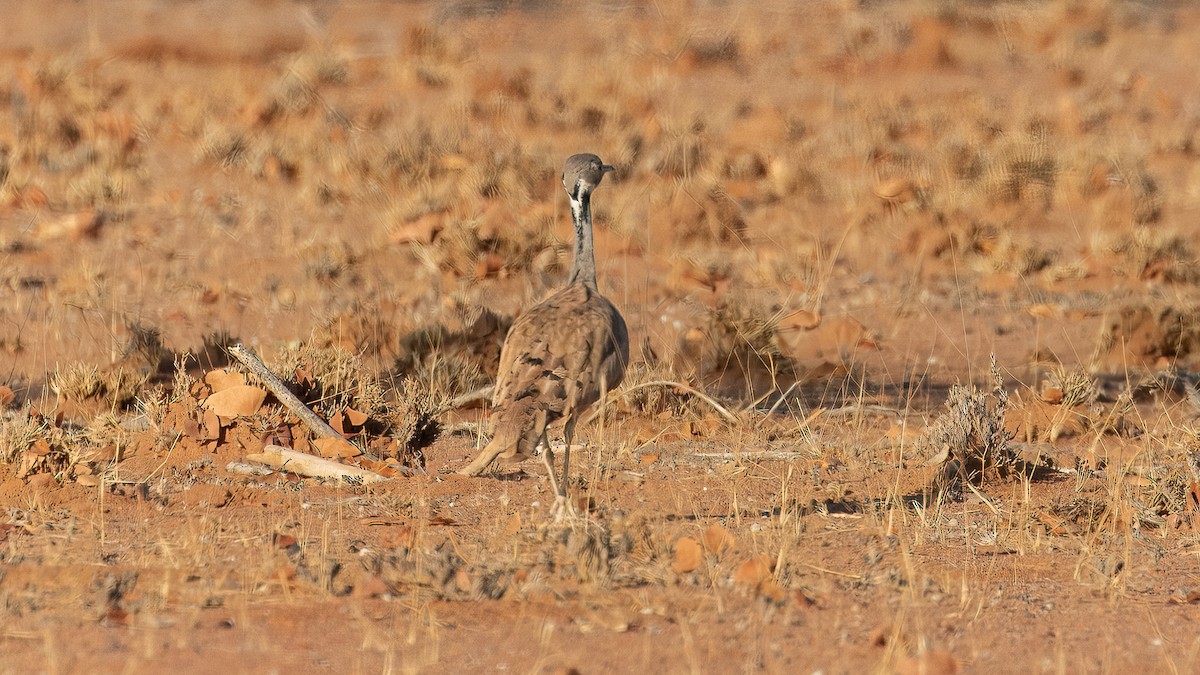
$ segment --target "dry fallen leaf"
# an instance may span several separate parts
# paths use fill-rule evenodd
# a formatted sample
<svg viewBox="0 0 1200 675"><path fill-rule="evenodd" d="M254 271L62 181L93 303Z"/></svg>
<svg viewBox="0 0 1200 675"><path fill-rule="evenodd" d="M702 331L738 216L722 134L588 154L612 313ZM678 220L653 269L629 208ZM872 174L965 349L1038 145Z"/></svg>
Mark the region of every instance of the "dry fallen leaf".
<svg viewBox="0 0 1200 675"><path fill-rule="evenodd" d="M344 427L344 417L342 413L338 412L328 419L327 423L331 428L339 434L348 435Z"/></svg>
<svg viewBox="0 0 1200 675"><path fill-rule="evenodd" d="M311 445L316 449L318 455L331 459L335 459L355 457L361 454L361 450L346 440L339 438L320 438L310 441Z"/></svg>
<svg viewBox="0 0 1200 675"><path fill-rule="evenodd" d="M241 372L222 370L219 369L210 371L204 375L204 382L209 385L214 393L217 393L231 388L235 386L241 386L246 384L245 376Z"/></svg>
<svg viewBox="0 0 1200 675"><path fill-rule="evenodd" d="M703 559L703 552L700 544L690 537L683 537L675 542L675 551L672 568L675 572L681 574L693 571L699 567Z"/></svg>
<svg viewBox="0 0 1200 675"><path fill-rule="evenodd" d="M731 533L724 527L718 524L714 524L705 530L702 539L704 547L709 553L718 554L734 545L734 539Z"/></svg>
<svg viewBox="0 0 1200 675"><path fill-rule="evenodd" d="M1041 400L1047 403L1056 405L1061 403L1064 399L1064 393L1061 388L1048 386L1044 386L1042 389L1040 394Z"/></svg>
<svg viewBox="0 0 1200 675"><path fill-rule="evenodd" d="M299 546L298 545L297 539L291 535L280 533L276 533L273 538L273 544L280 549L288 549Z"/></svg>
<svg viewBox="0 0 1200 675"><path fill-rule="evenodd" d="M9 406L15 398L15 394L11 388L5 385L0 385L0 409L3 409Z"/></svg>
<svg viewBox="0 0 1200 675"><path fill-rule="evenodd" d="M346 408L345 413L346 419L354 426L361 426L365 424L369 418L367 414L351 408Z"/></svg>
<svg viewBox="0 0 1200 675"><path fill-rule="evenodd" d="M735 573L734 579L736 583L747 585L753 588L756 588L771 576L771 562L764 556L755 556L740 565Z"/></svg>
<svg viewBox="0 0 1200 675"><path fill-rule="evenodd" d="M211 395L204 401L204 407L221 417L244 417L253 415L259 410L266 396L266 391L258 387L247 385L236 385Z"/></svg>
<svg viewBox="0 0 1200 675"><path fill-rule="evenodd" d="M522 526L522 520L519 513L514 513L510 518L507 523L504 530L504 535L509 536L519 532Z"/></svg>

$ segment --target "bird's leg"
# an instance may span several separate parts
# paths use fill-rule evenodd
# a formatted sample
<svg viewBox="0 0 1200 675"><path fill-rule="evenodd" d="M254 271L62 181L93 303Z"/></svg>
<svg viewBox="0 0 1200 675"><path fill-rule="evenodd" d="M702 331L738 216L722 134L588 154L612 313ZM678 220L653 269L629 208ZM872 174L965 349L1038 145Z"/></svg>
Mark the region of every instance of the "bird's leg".
<svg viewBox="0 0 1200 675"><path fill-rule="evenodd" d="M555 496L554 502L551 508L551 514L557 523L566 517L575 515L567 496L566 484L558 480L555 473L553 452L546 431L543 430L542 438L543 448L542 458L547 470L548 479Z"/></svg>
<svg viewBox="0 0 1200 675"><path fill-rule="evenodd" d="M542 459L546 468L552 491L557 495L561 493L554 468L554 455L545 431L543 430L541 438L542 448Z"/></svg>
<svg viewBox="0 0 1200 675"><path fill-rule="evenodd" d="M457 474L471 476L475 476L483 473L504 450L503 445L494 441L484 448L476 459L466 466L458 470Z"/></svg>
<svg viewBox="0 0 1200 675"><path fill-rule="evenodd" d="M575 422L576 418L572 416L566 422L563 429L565 446L563 461L561 484L563 487L563 495L565 496L569 489L569 469L572 441Z"/></svg>

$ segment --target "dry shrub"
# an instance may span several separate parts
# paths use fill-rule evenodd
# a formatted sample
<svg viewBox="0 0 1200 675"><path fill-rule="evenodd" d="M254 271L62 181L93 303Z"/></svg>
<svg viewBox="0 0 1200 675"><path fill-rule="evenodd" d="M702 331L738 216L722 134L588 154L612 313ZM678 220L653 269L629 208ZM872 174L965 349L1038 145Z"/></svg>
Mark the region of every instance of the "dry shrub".
<svg viewBox="0 0 1200 675"><path fill-rule="evenodd" d="M374 436L390 436L397 445L396 458L407 464L424 464L420 450L432 443L441 431L436 418L438 401L424 384L412 378L405 378L397 389L367 369L359 356L337 347L302 346L283 350L271 366L277 372L303 374L299 379L300 397L327 420L349 408L368 415L365 431ZM265 429L276 428L277 422L269 419L267 424L258 424Z"/></svg>
<svg viewBox="0 0 1200 675"><path fill-rule="evenodd" d="M671 120L662 120L663 134L662 142L655 145L650 157L655 173L661 176L676 178L689 178L695 175L707 159L706 123L702 117L698 115L688 123L677 123Z"/></svg>
<svg viewBox="0 0 1200 675"><path fill-rule="evenodd" d="M312 331L311 341L312 345L327 348L335 347L357 354L376 356L389 354L394 350L397 342L396 327L391 318L385 313L360 301L355 301L353 306L330 317Z"/></svg>
<svg viewBox="0 0 1200 675"><path fill-rule="evenodd" d="M622 409L643 416L668 415L672 418L689 417L700 419L709 411L698 398L686 391L671 386L639 386L650 382L661 381L674 381L679 377L662 364L649 364L642 361L630 365L623 380L621 389L624 393L621 398Z"/></svg>
<svg viewBox="0 0 1200 675"><path fill-rule="evenodd" d="M1093 358L1099 367L1104 369L1151 368L1163 365L1163 360L1174 363L1187 361L1200 350L1200 316L1195 309L1181 310L1169 306L1154 308L1147 305L1139 304L1126 306L1109 312L1103 320L1101 332Z"/></svg>
<svg viewBox="0 0 1200 675"><path fill-rule="evenodd" d="M547 209L541 203L542 186L555 183L554 163L515 148L511 151L488 154L486 160L461 165L461 174L452 180L430 182L406 202L395 204L391 210L394 219L401 222L391 225L394 233L428 215L446 212L442 224L428 241L417 241L417 253L431 268L452 271L461 276L489 276L496 272L483 262L488 259L497 260L508 274L537 268L536 263L546 250L561 246L554 233L555 223Z"/></svg>
<svg viewBox="0 0 1200 675"><path fill-rule="evenodd" d="M1067 368L1060 365L1051 369L1046 376L1044 391L1048 387L1060 391L1059 405L1068 408L1080 405L1090 405L1096 402L1099 396L1098 381L1082 367Z"/></svg>
<svg viewBox="0 0 1200 675"><path fill-rule="evenodd" d="M485 308L460 308L460 317L450 322L422 328L400 339L400 354L391 370L394 377L414 377L433 395L440 398L448 398L473 391L487 384L495 377L500 351L512 321L511 317L495 313Z"/></svg>
<svg viewBox="0 0 1200 675"><path fill-rule="evenodd" d="M416 459L419 465L423 465L424 461L421 450L431 444L439 435L441 428L435 417L438 411L434 397L424 385L412 378L405 378L396 394L396 398L389 408L390 434L397 444L407 450L409 456L398 458L404 460L411 458Z"/></svg>
<svg viewBox="0 0 1200 675"><path fill-rule="evenodd" d="M795 363L781 351L776 335L780 309L767 304L755 294L748 292L732 292L718 301L710 313L707 350L702 357L700 372L725 395L754 397L763 390L773 387L779 380L794 381L797 377Z"/></svg>
<svg viewBox="0 0 1200 675"><path fill-rule="evenodd" d="M133 404L148 379L147 374L138 374L121 367L102 369L87 364L75 363L55 371L50 383L51 389L64 401L74 404L101 404L105 408L112 411L124 410Z"/></svg>
<svg viewBox="0 0 1200 675"><path fill-rule="evenodd" d="M951 387L945 406L947 410L928 427L922 442L944 461L954 463L958 475L976 483L982 483L987 476L998 473L1002 478L1010 474L1018 467L1019 457L1010 445L1013 435L1005 429L1005 414L1009 405L1009 400L993 354L991 370L994 384L991 391L981 391L973 386L955 385Z"/></svg>
<svg viewBox="0 0 1200 675"><path fill-rule="evenodd" d="M651 215L650 229L655 235L667 237L677 245L692 243L699 245L723 244L740 241L745 236L746 224L741 206L728 194L719 182L696 180L678 184L668 203L654 209Z"/></svg>
<svg viewBox="0 0 1200 675"><path fill-rule="evenodd" d="M111 440L113 424L110 417L86 429L72 424L61 424L55 418L43 415L33 410L28 410L18 413L0 413L0 463L17 466L18 476L25 477L49 472L59 479L66 478L76 464L91 462L95 453L95 445Z"/></svg>
<svg viewBox="0 0 1200 675"><path fill-rule="evenodd" d="M10 464L20 459L21 454L38 438L44 436L47 428L44 424L23 412L7 411L0 413L0 463Z"/></svg>
<svg viewBox="0 0 1200 675"><path fill-rule="evenodd" d="M285 378L302 373L307 376L299 384L308 391L301 391L301 398L327 419L349 407L365 414L374 419L385 419L387 415L387 405L385 388L378 378L367 370L360 357L339 347L320 347L312 345L283 348L269 365L274 372L283 374Z"/></svg>
<svg viewBox="0 0 1200 675"><path fill-rule="evenodd" d="M361 260L361 255L357 252L346 241L324 240L311 246L302 252L306 276L324 284L331 284L337 281L344 280Z"/></svg>
<svg viewBox="0 0 1200 675"><path fill-rule="evenodd" d="M1139 227L1129 234L1123 234L1107 247L1116 257L1115 272L1127 277L1142 280L1159 280L1169 283L1193 283L1200 279L1197 262L1198 258L1188 241L1181 236Z"/></svg>

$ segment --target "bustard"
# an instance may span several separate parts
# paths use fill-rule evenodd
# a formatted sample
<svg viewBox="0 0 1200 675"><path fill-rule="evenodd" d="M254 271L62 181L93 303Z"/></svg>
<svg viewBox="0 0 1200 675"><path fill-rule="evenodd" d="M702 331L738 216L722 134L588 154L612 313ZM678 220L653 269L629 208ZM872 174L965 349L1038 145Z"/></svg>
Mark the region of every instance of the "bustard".
<svg viewBox="0 0 1200 675"><path fill-rule="evenodd" d="M583 412L609 390L620 385L628 360L628 335L625 321L614 305L597 290L590 195L612 168L593 154L575 154L566 160L562 177L563 186L569 197L574 223L574 261L565 287L521 315L512 325L501 350L499 370L492 398L492 439L475 460L458 472L465 475L479 475L498 458L520 461L531 456L540 441L543 449L542 456L555 497L554 515L573 511L567 497L570 451L575 426ZM555 475L554 458L547 436L547 426L559 419L565 420L563 430L565 442L561 479Z"/></svg>

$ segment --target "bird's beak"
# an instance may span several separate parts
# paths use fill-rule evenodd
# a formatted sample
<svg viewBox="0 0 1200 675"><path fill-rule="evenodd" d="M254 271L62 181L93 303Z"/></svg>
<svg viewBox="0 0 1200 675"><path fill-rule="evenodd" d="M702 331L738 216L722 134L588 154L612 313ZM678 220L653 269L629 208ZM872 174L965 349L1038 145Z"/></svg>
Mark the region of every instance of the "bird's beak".
<svg viewBox="0 0 1200 675"><path fill-rule="evenodd" d="M617 170L613 165L603 164L601 168L602 168L602 173L614 172Z"/></svg>

